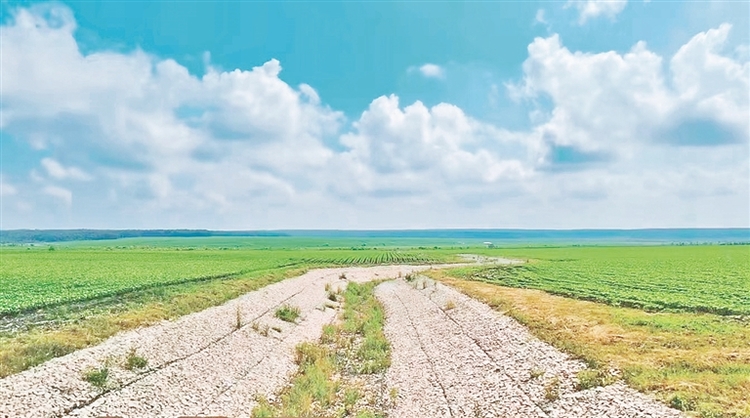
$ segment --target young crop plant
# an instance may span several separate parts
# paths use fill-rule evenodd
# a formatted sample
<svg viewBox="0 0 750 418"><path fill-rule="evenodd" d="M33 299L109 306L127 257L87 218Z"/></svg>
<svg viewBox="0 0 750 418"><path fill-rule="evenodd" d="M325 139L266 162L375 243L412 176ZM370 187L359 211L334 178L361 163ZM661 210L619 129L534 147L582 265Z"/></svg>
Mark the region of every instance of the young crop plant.
<svg viewBox="0 0 750 418"><path fill-rule="evenodd" d="M284 321L294 323L300 315L300 308L289 305L284 305L276 310L275 315L278 318Z"/></svg>

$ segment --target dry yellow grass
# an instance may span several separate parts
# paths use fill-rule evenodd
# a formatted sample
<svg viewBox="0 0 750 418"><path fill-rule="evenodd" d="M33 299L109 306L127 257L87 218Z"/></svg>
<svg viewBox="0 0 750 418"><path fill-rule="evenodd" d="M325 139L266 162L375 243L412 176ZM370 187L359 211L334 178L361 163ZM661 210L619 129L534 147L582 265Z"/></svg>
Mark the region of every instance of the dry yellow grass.
<svg viewBox="0 0 750 418"><path fill-rule="evenodd" d="M536 290L503 287L483 282L462 280L446 276L445 272L433 271L431 275L525 324L539 338L585 361L594 369L605 370L611 368L620 370L625 381L637 390L652 394L671 406L705 417L750 417L750 319L704 314L676 313L653 313L555 296Z"/></svg>

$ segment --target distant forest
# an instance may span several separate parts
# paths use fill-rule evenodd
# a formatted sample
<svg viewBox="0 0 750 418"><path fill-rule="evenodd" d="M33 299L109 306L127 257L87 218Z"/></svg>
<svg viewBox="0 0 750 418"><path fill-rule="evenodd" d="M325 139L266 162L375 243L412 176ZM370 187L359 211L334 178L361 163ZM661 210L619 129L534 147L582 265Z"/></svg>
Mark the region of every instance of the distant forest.
<svg viewBox="0 0 750 418"><path fill-rule="evenodd" d="M0 243L43 243L88 240L109 240L125 238L158 237L162 238L189 237L212 237L216 236L227 237L246 237L261 236L265 237L282 236L288 236L284 233L269 231L221 231L176 229L154 230L101 230L83 229L61 230L38 230L22 229L15 230L0 231Z"/></svg>
<svg viewBox="0 0 750 418"><path fill-rule="evenodd" d="M49 243L71 241L100 240L111 240L124 238L231 237L304 237L327 238L415 238L473 240L481 242L502 243L652 243L750 243L750 228L723 228L712 229L690 228L688 229L592 229L571 230L475 229L391 230L321 230L221 231L201 229L113 230L75 229L38 230L26 229L0 231L0 244Z"/></svg>

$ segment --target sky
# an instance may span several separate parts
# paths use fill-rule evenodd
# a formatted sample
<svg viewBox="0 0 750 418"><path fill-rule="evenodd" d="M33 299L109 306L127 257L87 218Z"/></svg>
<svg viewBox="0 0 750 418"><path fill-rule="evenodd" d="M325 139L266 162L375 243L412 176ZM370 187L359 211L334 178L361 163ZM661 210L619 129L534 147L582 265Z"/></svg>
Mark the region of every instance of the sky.
<svg viewBox="0 0 750 418"><path fill-rule="evenodd" d="M750 227L750 4L746 1L596 1L370 2L130 1L28 2L0 0L0 229L40 228L370 229L475 228L581 229L585 228Z"/></svg>

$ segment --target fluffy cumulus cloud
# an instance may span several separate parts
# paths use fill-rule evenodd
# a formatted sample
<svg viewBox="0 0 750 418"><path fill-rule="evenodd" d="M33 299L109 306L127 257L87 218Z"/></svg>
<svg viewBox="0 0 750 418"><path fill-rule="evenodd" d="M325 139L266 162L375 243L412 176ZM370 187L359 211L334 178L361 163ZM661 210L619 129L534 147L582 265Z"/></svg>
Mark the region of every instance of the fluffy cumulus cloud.
<svg viewBox="0 0 750 418"><path fill-rule="evenodd" d="M281 79L282 64L273 58L249 70L220 71L209 64L203 76L192 74L176 61L137 50L127 53L104 51L83 54L74 37L76 23L69 9L55 4L19 9L2 29L2 133L24 155L5 157L0 189L6 227L190 227L237 228L490 227L565 227L723 225L748 224L748 61L723 49L731 26L724 25L696 35L670 58L663 58L640 42L627 52L582 53L568 50L557 34L531 42L521 79L506 84L511 97L534 104L533 126L527 131L513 131L477 120L452 104L401 103L396 95L377 97L353 121L326 105L312 85L291 86ZM444 77L441 66L427 64L413 69L426 77ZM589 17L608 14L601 5L586 12Z"/></svg>
<svg viewBox="0 0 750 418"><path fill-rule="evenodd" d="M517 99L534 99L541 96L551 99L554 106L542 117L547 119L535 127L531 136L539 165L592 162L603 159L633 156L646 145L658 144L715 146L725 144L747 144L750 127L748 117L750 110L747 93L750 64L739 62L718 53L730 28L729 24L694 36L668 62L669 71L665 72L663 58L649 50L644 42L638 42L628 53L620 54L613 51L596 54L573 52L564 47L558 35L536 39L529 47L529 58L523 63L524 77L521 83L508 85L510 93Z"/></svg>
<svg viewBox="0 0 750 418"><path fill-rule="evenodd" d="M579 11L579 23L584 24L590 19L602 16L613 18L623 10L627 4L627 0L569 0L565 7L573 6Z"/></svg>

